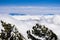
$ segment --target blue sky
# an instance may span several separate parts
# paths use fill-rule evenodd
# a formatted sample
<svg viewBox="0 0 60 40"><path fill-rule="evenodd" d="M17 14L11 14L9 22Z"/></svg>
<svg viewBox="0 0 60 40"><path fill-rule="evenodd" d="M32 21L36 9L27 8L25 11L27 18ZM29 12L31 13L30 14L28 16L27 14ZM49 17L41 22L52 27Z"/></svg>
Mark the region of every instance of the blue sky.
<svg viewBox="0 0 60 40"><path fill-rule="evenodd" d="M0 0L0 6L60 6L60 0Z"/></svg>
<svg viewBox="0 0 60 40"><path fill-rule="evenodd" d="M25 14L23 15L27 14L30 15L34 15L47 14L60 14L60 0L0 0L0 14L10 14L11 13L16 14L16 13L20 15L21 14Z"/></svg>

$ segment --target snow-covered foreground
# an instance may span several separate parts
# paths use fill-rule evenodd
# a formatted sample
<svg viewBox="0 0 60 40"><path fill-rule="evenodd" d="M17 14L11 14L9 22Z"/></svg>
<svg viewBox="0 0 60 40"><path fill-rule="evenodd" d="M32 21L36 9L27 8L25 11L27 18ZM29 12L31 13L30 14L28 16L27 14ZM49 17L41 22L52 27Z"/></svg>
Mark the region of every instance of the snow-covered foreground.
<svg viewBox="0 0 60 40"><path fill-rule="evenodd" d="M60 40L59 36L60 38L60 17L59 19L60 16L58 15L50 15L46 16L48 15L43 16L45 15L35 16L26 15L24 16L11 16L13 17L6 15L0 15L0 20L2 20L8 23L12 23L10 24L15 25L19 32L28 40L27 37L27 33L26 32L27 30L31 30L33 25L36 25L34 24L38 23L42 25L44 25L53 31L58 37ZM0 30L3 29L1 25L1 22L0 25Z"/></svg>

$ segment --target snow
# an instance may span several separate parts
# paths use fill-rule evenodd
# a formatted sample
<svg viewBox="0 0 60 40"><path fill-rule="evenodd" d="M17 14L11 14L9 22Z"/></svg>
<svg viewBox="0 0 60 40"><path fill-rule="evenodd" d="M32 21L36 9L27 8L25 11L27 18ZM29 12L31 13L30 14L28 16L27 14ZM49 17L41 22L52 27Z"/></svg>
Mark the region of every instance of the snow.
<svg viewBox="0 0 60 40"><path fill-rule="evenodd" d="M8 23L11 23L12 25L16 25L15 26L22 35L28 40L27 38L27 34L26 31L28 30L32 30L32 26L36 24L34 23L40 23L38 24L44 25L50 29L53 30L53 31L58 37L60 40L59 36L60 38L60 30L59 32L60 28L60 16L58 15L51 15L47 16L46 14L45 16L43 15L38 16L40 15L35 16L37 15L34 15L30 16L32 15L19 16L12 16L4 15L0 15L0 20L2 20ZM0 25L0 30L3 29L1 25L1 22ZM58 20L57 21L57 19L58 19Z"/></svg>

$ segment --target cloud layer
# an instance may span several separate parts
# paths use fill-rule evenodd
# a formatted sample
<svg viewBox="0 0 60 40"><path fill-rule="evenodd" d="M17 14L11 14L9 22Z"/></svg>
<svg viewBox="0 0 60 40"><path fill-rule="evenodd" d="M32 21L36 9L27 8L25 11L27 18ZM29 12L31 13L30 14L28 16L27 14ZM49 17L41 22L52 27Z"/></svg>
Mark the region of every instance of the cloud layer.
<svg viewBox="0 0 60 40"><path fill-rule="evenodd" d="M4 7L0 6L0 14L6 14L13 13L17 14L15 13L22 14L34 15L47 14L60 14L60 7L42 7L30 6L14 6L16 7L12 6L4 6L6 7L2 6Z"/></svg>

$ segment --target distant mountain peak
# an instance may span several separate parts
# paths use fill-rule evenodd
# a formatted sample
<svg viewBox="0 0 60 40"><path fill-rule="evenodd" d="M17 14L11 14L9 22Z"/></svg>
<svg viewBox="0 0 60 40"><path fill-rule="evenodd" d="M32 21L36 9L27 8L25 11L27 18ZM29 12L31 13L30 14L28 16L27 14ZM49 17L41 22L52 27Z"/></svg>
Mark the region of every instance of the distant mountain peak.
<svg viewBox="0 0 60 40"><path fill-rule="evenodd" d="M45 15L56 15L54 14L42 14Z"/></svg>
<svg viewBox="0 0 60 40"><path fill-rule="evenodd" d="M9 15L15 16L16 15L25 15L27 14L16 13L10 13Z"/></svg>

